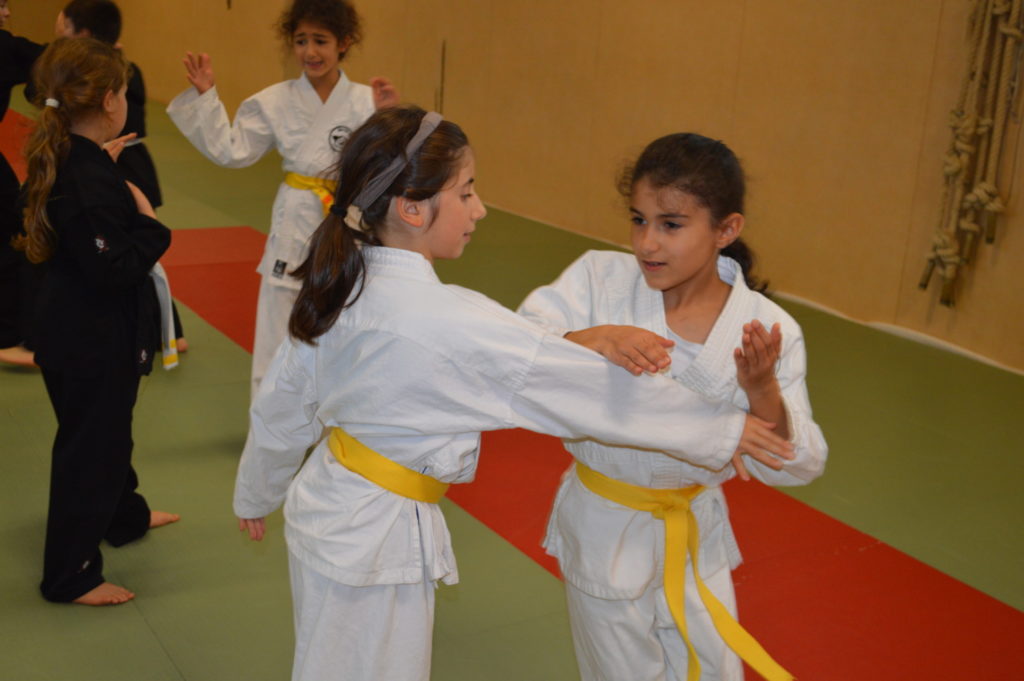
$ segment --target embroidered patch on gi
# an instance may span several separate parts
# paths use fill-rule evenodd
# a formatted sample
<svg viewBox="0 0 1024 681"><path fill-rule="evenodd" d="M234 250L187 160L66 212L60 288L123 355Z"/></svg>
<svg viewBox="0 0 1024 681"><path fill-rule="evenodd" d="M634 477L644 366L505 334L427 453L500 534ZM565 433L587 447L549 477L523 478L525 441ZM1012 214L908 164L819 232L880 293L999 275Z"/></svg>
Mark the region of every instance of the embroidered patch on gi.
<svg viewBox="0 0 1024 681"><path fill-rule="evenodd" d="M140 363L144 363L147 361L148 357L148 353L146 349L141 349L140 352Z"/></svg>
<svg viewBox="0 0 1024 681"><path fill-rule="evenodd" d="M109 249L106 239L103 235L99 234L94 237L94 242L98 253L103 253L108 251Z"/></svg>
<svg viewBox="0 0 1024 681"><path fill-rule="evenodd" d="M283 278L286 270L287 264L286 262L281 260L277 260L274 265L272 274L277 278Z"/></svg>
<svg viewBox="0 0 1024 681"><path fill-rule="evenodd" d="M335 152L340 152L348 138L352 132L351 128L343 125L336 126L329 132L328 139L330 146Z"/></svg>

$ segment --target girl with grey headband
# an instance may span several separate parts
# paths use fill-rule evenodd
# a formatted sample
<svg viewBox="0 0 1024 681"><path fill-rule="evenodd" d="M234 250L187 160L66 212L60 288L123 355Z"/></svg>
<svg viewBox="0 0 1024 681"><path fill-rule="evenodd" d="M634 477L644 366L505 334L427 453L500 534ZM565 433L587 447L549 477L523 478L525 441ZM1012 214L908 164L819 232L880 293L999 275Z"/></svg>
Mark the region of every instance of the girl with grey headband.
<svg viewBox="0 0 1024 681"><path fill-rule="evenodd" d="M241 530L260 541L266 532L266 516L283 504L296 626L293 680L422 681L429 679L435 586L458 582L456 562L439 501L450 484L472 481L477 464L481 431L519 427L568 438L588 437L664 452L699 465L722 469L739 448L775 467L791 455L787 445L762 422L729 405L710 404L663 375L630 376L588 349L545 331L475 291L441 283L433 270L434 259L459 257L486 211L474 188L475 160L466 136L458 126L414 107L380 110L352 135L341 154L334 206L312 239L308 256L296 273L303 282L289 325L290 337L278 350L254 400L249 434L236 479L234 506Z"/></svg>

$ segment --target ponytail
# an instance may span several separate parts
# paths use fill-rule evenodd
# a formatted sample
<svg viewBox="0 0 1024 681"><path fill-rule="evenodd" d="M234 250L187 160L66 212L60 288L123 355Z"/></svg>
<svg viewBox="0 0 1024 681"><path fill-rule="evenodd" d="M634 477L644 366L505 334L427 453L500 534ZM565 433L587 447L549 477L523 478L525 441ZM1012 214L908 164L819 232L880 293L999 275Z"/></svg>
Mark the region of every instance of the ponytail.
<svg viewBox="0 0 1024 681"><path fill-rule="evenodd" d="M82 118L103 113L103 101L107 92L119 92L128 80L128 65L118 50L97 40L89 38L57 39L44 51L32 68L36 94L33 103L41 108L36 125L25 147L29 170L25 181L26 209L24 220L25 233L14 240L15 247L26 252L26 257L33 263L43 262L52 257L57 241L46 207L60 165L68 157L72 123Z"/></svg>
<svg viewBox="0 0 1024 681"><path fill-rule="evenodd" d="M70 146L70 124L65 113L51 106L44 106L38 117L37 123L27 143L26 154L28 161L28 171L25 183L26 209L24 221L25 234L15 237L14 246L23 251L30 262L40 263L50 259L56 247L56 236L46 211L46 204L57 174L57 168L66 157Z"/></svg>
<svg viewBox="0 0 1024 681"><path fill-rule="evenodd" d="M426 114L421 108L409 106L384 109L375 113L347 140L333 174L338 178L335 199L329 214L314 233L306 260L290 274L303 281L289 320L289 333L294 338L311 345L334 324L343 310L354 303L361 294L366 268L360 245L381 246L380 233L385 227L392 198L400 196L416 201L430 199L443 189L457 170L469 141L460 128L450 121L442 121L422 139L422 146L409 153L407 149L420 130ZM373 195L363 204L362 192L373 181L383 177L397 158L406 158L406 162L386 187L368 193Z"/></svg>
<svg viewBox="0 0 1024 681"><path fill-rule="evenodd" d="M741 237L737 239L720 251L720 255L731 258L739 264L748 288L768 296L768 281L762 281L756 277L752 273L756 260L754 253Z"/></svg>

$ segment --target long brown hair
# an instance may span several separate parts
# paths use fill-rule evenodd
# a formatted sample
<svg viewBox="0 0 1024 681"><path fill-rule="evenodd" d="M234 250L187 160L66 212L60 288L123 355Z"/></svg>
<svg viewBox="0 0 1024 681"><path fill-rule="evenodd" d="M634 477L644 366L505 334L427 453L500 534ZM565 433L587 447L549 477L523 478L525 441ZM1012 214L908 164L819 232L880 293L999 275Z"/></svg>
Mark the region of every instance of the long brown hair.
<svg viewBox="0 0 1024 681"><path fill-rule="evenodd" d="M355 286L362 281L366 266L357 241L379 246L378 230L384 225L392 198L399 196L415 201L430 199L444 189L456 172L469 142L462 130L454 123L442 121L380 197L362 211L363 231L357 231L345 225L342 216L364 187L397 157L404 156L406 146L418 130L426 112L417 107L396 107L377 111L347 140L337 167L338 187L331 212L314 233L307 258L291 275L302 279L302 286L289 320L289 332L295 338L311 345L334 324L343 309L356 301L363 290Z"/></svg>
<svg viewBox="0 0 1024 681"><path fill-rule="evenodd" d="M33 67L33 78L36 89L34 104L41 107L36 125L27 142L28 175L25 184L26 208L24 222L25 234L15 240L15 246L25 251L28 259L36 264L51 258L56 245L56 237L47 215L46 204L56 178L58 167L66 158L70 148L70 130L73 123L87 116L103 112L103 101L107 92L117 93L126 84L128 66L121 54L111 46L91 38L57 39L44 51ZM43 105L49 99L57 106Z"/></svg>

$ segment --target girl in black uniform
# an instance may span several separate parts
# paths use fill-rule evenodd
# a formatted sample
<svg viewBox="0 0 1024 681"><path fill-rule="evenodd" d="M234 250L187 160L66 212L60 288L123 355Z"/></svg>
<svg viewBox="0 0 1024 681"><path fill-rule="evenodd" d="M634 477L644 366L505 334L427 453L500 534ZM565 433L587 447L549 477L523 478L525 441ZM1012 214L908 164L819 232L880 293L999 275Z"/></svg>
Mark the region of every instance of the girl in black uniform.
<svg viewBox="0 0 1024 681"><path fill-rule="evenodd" d="M19 182L8 160L0 153L0 361L21 364L32 364L32 353L24 347L27 337L27 321L30 305L29 293L33 272L23 256L12 248L11 241L21 230L21 214L18 205ZM5 29L10 12L7 0L0 0L0 120L7 112L12 88L28 81L32 65L45 47L12 34Z"/></svg>
<svg viewBox="0 0 1024 681"><path fill-rule="evenodd" d="M125 124L128 65L117 50L94 39L58 39L46 49L33 70L40 116L27 148L25 236L19 243L31 262L47 262L47 272L36 302L35 351L58 422L53 454L42 593L47 600L98 605L120 604L135 597L131 591L104 581L99 543L105 539L115 547L140 538L151 528L178 520L176 515L150 510L144 498L135 491L139 481L131 465L131 418L141 374L148 374L158 342L155 319L160 308L148 272L170 245L170 231L156 220L151 206L141 191L125 182L102 144L113 139Z"/></svg>

